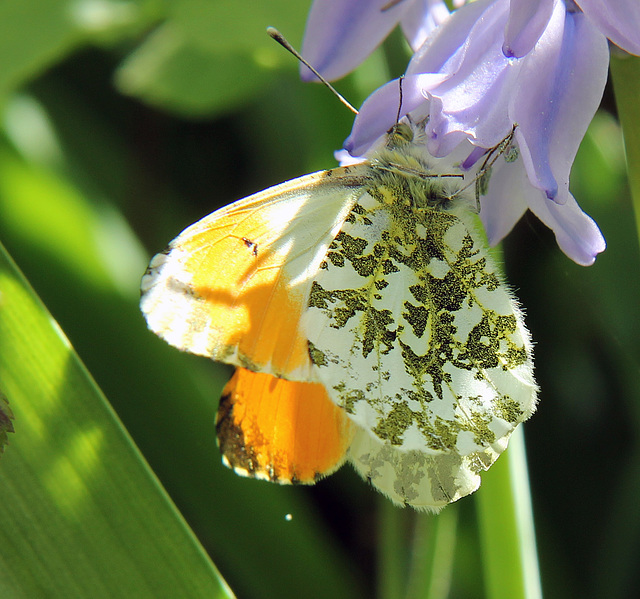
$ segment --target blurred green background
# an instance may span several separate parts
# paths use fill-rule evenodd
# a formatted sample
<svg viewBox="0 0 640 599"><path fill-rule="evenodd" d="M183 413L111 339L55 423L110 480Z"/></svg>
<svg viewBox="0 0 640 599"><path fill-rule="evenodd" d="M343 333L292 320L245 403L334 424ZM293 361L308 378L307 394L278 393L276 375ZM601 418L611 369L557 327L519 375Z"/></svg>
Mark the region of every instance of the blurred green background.
<svg viewBox="0 0 640 599"><path fill-rule="evenodd" d="M0 7L0 239L55 318L175 504L238 597L385 597L380 588L380 536L390 507L348 467L312 488L288 488L239 478L221 465L215 442L214 420L219 395L230 371L204 359L181 354L148 332L138 309L139 281L149 259L190 223L229 202L292 177L336 165L332 155L348 134L353 117L323 87L298 81L296 61L266 36L265 27L275 25L299 48L309 3L292 0L253 1L191 0L4 0ZM610 89L574 164L571 187L581 206L599 223L609 247L590 268L578 267L559 251L551 233L528 213L504 243L505 271L524 307L535 344L536 374L541 389L539 410L525 428L542 584L546 597L629 597L640 584L639 436L640 430L640 301L638 240L626 181L624 149ZM447 519L457 518L451 570L428 594L458 598L484 597L475 496L446 509ZM403 70L402 48L397 35L337 88L356 106L376 87ZM396 551L409 556L415 536L435 528L437 518L391 508L403 535ZM0 463L9 458L22 424L16 419L16 431Z"/></svg>

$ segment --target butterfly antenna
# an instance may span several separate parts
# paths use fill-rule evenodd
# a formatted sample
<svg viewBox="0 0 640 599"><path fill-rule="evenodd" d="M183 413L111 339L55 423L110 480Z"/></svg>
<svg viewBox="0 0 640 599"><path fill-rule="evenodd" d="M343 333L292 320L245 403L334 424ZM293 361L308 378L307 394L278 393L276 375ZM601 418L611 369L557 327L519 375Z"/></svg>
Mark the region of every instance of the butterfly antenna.
<svg viewBox="0 0 640 599"><path fill-rule="evenodd" d="M451 198L456 197L472 186L475 186L476 204L478 214L480 211L480 195L486 195L486 191L483 191L483 187L488 187L488 181L493 166L500 156L505 155L508 161L512 161L509 150L513 141L516 129L518 125L514 123L510 132L506 137L495 146L486 151L484 160L477 172L473 181L467 185L458 190Z"/></svg>
<svg viewBox="0 0 640 599"><path fill-rule="evenodd" d="M405 75L404 74L399 77L398 81L399 91L399 102L398 109L396 117L396 125L399 123L401 116L403 101L403 83Z"/></svg>
<svg viewBox="0 0 640 599"><path fill-rule="evenodd" d="M514 123L510 132L505 138L494 147L489 149L478 173L476 179L483 177L488 173L500 156L509 154L509 149L513 141L516 129L518 127L517 123Z"/></svg>
<svg viewBox="0 0 640 599"><path fill-rule="evenodd" d="M272 27L268 27L267 32L271 38L272 38L299 60L303 64L336 96L350 111L357 115L359 111L349 103L324 77L307 61L300 54L284 37L278 30Z"/></svg>

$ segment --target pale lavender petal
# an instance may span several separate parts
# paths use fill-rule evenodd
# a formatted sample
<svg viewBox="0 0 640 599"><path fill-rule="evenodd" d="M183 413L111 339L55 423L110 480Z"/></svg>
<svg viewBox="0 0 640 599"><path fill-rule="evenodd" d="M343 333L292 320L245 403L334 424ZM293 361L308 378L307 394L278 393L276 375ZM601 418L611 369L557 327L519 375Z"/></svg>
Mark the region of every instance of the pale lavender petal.
<svg viewBox="0 0 640 599"><path fill-rule="evenodd" d="M466 156L462 162L461 160L460 166L461 170L466 171L472 168L486 153L488 149L477 146L475 146L471 153Z"/></svg>
<svg viewBox="0 0 640 599"><path fill-rule="evenodd" d="M572 194L568 193L567 201L561 205L545 198L543 194L529 187L528 203L531 210L543 223L553 230L558 244L564 253L579 265L589 266L594 263L596 256L606 249L606 243L596 223L585 213L581 210Z"/></svg>
<svg viewBox="0 0 640 599"><path fill-rule="evenodd" d="M381 43L400 20L411 4L407 1L396 4L385 10L382 9L390 4L389 0L315 0L308 16L302 50L302 56L328 80L335 80L347 74L355 68ZM317 79L304 65L300 65L300 73L303 80L311 81Z"/></svg>
<svg viewBox="0 0 640 599"><path fill-rule="evenodd" d="M434 96L431 100L431 108L429 120L426 127L427 143L427 148L430 154L437 157L443 157L448 155L465 139L471 138L465 131L463 127L456 128L443 109L443 101L440 97Z"/></svg>
<svg viewBox="0 0 640 599"><path fill-rule="evenodd" d="M636 0L576 0L576 2L584 12L596 25L602 33L618 46L630 53L640 55L640 2Z"/></svg>
<svg viewBox="0 0 640 599"><path fill-rule="evenodd" d="M542 192L531 185L522 160L508 161L505 156L500 156L491 168L489 193L480 198L481 207L479 216L484 226L490 246L496 245L506 236L528 208L546 225L553 230L559 247L573 260L580 265L591 265L598 253L604 251L606 245L601 233L593 220L580 209L570 192L563 206L545 198ZM477 161L476 167L481 166Z"/></svg>
<svg viewBox="0 0 640 599"><path fill-rule="evenodd" d="M517 76L517 65L512 64L502 53L502 37L508 16L509 0L499 0L495 2L480 2L466 5L445 22L434 35L433 43L426 43L429 47L413 60L407 72L413 72L419 69L435 67L440 63L442 72L452 74L440 86L427 90L432 99L430 117L427 129L429 151L436 156L446 155L459 141L461 132L474 139L477 144L486 147L491 147L499 142L511 128L507 110L511 92L510 86ZM457 40L449 32L458 15L474 10L473 22L464 23L470 27L465 33L465 38L457 50L453 50L448 61L443 60L444 52L450 51Z"/></svg>
<svg viewBox="0 0 640 599"><path fill-rule="evenodd" d="M415 0L401 19L401 24L403 32L413 50L415 51L420 48L428 36L449 17L450 13L445 3L441 0Z"/></svg>
<svg viewBox="0 0 640 599"><path fill-rule="evenodd" d="M499 159L492 169L490 177L490 194L481 197L480 217L486 232L489 244L493 246L500 242L509 232L527 210L527 198L524 192L527 188L539 193L541 193L530 186L521 160L515 163L505 163L504 159Z"/></svg>
<svg viewBox="0 0 640 599"><path fill-rule="evenodd" d="M473 27L482 16L484 11L496 1L494 0L477 0L476 2L466 5L452 13L450 17L438 27L421 47L413 56L406 71L407 75L444 72L453 73L463 57L456 57ZM501 2L508 2L508 0L497 0Z"/></svg>
<svg viewBox="0 0 640 599"><path fill-rule="evenodd" d="M521 160L511 163L499 159L492 169L489 195L481 197L481 207L480 216L486 231L490 245L495 245L507 235L526 210L528 206L537 217L554 232L558 244L564 253L580 265L592 265L598 253L604 251L606 244L600 230L592 219L581 210L570 192L563 206L547 199L541 191L531 186Z"/></svg>
<svg viewBox="0 0 640 599"><path fill-rule="evenodd" d="M571 166L580 143L600 102L606 81L609 55L606 39L581 13L565 13L563 6L559 4L535 50L523 60L519 75L519 85L514 86L509 112L510 121L517 123L516 137L529 178L532 184L558 203L563 203L568 196L568 183Z"/></svg>
<svg viewBox="0 0 640 599"><path fill-rule="evenodd" d="M554 3L559 0L511 0L509 17L505 32L505 39L503 50L505 56L521 58L531 51L546 27L553 10Z"/></svg>
<svg viewBox="0 0 640 599"><path fill-rule="evenodd" d="M395 79L389 82L377 90L366 99L354 123L351 133L345 142L344 147L354 156L362 155L383 135L397 122L400 102L400 95L399 80ZM402 108L400 112L400 117L428 103L422 91L440 83L447 75L429 74L408 76L402 79Z"/></svg>
<svg viewBox="0 0 640 599"><path fill-rule="evenodd" d="M338 163L342 166L350 166L361 163L368 159L364 156L353 156L345 149L341 149L334 152L334 157Z"/></svg>
<svg viewBox="0 0 640 599"><path fill-rule="evenodd" d="M444 155L450 152L459 133L463 132L478 145L484 148L489 148L498 144L509 132L512 126L512 122L509 117L508 110L512 82L517 78L517 69L500 62L499 57L501 53L497 44L493 48L500 53L493 62L486 63L483 68L473 71L468 78L450 90L446 90L450 83L450 79L433 90L431 119L429 123L429 139L428 146L431 153L438 156ZM441 104L442 110L436 111Z"/></svg>

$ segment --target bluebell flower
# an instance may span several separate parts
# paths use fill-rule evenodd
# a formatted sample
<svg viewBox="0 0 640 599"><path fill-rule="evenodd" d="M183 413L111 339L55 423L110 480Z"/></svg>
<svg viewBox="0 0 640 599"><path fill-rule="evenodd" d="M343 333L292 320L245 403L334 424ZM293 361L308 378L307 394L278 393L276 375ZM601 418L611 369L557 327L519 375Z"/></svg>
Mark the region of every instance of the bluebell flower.
<svg viewBox="0 0 640 599"><path fill-rule="evenodd" d="M470 169L483 152L501 142L516 123L515 139L521 158L513 163L495 162L488 195L482 198L480 215L492 245L500 241L529 207L555 234L560 248L578 264L590 265L606 245L596 223L580 209L569 190L569 175L577 149L599 104L606 81L609 57L607 37L629 52L640 53L640 3L636 0L579 0L580 8L571 0L479 0L460 8L433 28L411 60L402 83L402 116L409 115L414 122L426 118L426 148L432 156L441 157L468 152L461 165ZM364 155L398 119L399 83L393 80L372 94L365 102L344 147L353 155Z"/></svg>
<svg viewBox="0 0 640 599"><path fill-rule="evenodd" d="M400 24L409 43L414 51L420 47L431 32L449 16L449 12L443 0L315 0L309 15L301 54L328 80L338 79L352 71L383 41L396 25ZM302 80L311 81L316 78L307 68L301 65Z"/></svg>

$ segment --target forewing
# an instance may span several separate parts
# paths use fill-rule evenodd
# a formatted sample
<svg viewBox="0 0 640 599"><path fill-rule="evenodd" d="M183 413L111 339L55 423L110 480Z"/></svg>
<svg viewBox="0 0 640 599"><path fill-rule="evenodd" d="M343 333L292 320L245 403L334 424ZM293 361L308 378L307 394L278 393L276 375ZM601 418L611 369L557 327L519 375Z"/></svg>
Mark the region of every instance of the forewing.
<svg viewBox="0 0 640 599"><path fill-rule="evenodd" d="M360 166L316 173L279 185L218 210L189 227L173 240L166 251L154 257L142 281L141 307L150 329L177 348L224 362L293 379L308 380L311 375L306 339L299 331L299 320L307 302L312 278L359 192L363 171Z"/></svg>
<svg viewBox="0 0 640 599"><path fill-rule="evenodd" d="M263 373L255 373L239 367L223 391L216 423L218 444L225 464L241 475L284 483L312 484L340 467L345 460L356 428L344 411L331 402L322 384L289 381Z"/></svg>

